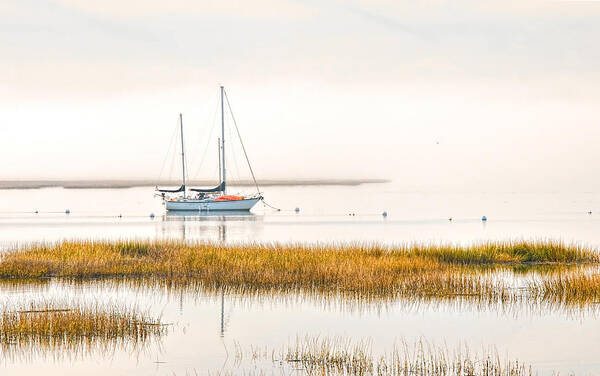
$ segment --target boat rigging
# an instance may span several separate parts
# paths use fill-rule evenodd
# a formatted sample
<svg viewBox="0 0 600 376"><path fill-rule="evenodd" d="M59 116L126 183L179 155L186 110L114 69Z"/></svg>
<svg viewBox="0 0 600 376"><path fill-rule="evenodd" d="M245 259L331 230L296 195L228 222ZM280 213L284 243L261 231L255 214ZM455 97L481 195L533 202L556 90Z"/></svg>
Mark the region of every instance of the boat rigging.
<svg viewBox="0 0 600 376"><path fill-rule="evenodd" d="M259 188L237 125L228 99L225 90L221 85L220 90L221 124L221 136L219 139L219 183L216 187L204 189L200 188L188 188L186 184L186 168L184 143L183 120L182 113L179 117L179 124L181 139L182 183L178 189L172 190L156 188L156 191L163 200L168 211L249 211L259 201L263 199L262 195ZM238 136L256 188L256 193L249 196L240 196L227 194L227 174L225 154L225 102L226 100Z"/></svg>

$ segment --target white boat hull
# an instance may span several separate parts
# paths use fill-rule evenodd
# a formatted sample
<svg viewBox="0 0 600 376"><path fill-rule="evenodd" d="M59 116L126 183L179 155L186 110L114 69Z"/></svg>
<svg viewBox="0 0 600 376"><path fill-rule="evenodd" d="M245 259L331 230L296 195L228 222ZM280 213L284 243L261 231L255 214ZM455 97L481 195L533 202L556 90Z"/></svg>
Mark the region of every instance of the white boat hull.
<svg viewBox="0 0 600 376"><path fill-rule="evenodd" d="M190 200L192 199L166 201L166 209L169 211L249 211L262 197L256 197L241 200L229 201L199 200Z"/></svg>

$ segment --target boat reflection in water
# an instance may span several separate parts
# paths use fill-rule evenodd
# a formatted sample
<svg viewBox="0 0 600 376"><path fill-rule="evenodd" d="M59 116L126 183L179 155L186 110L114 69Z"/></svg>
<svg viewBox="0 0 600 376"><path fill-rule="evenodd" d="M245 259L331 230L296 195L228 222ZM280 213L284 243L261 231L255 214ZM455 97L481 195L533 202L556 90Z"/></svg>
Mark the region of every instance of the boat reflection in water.
<svg viewBox="0 0 600 376"><path fill-rule="evenodd" d="M262 225L263 216L245 210L237 211L171 211L166 212L162 217L163 221L160 227L161 234L163 238L179 239L183 241L216 241L220 242L235 241L254 241L262 231Z"/></svg>
<svg viewBox="0 0 600 376"><path fill-rule="evenodd" d="M262 229L262 215L256 215L248 211L244 210L240 211L212 212L167 211L163 217L163 224L162 229L164 237L174 238L176 233L179 234L178 238L184 241L203 240L210 241L227 242L228 227L232 227L232 231L234 234L232 241L256 239L258 234ZM225 305L226 297L223 289L221 289L220 304L220 322L219 335L223 338L225 336L231 312L226 312ZM183 302L183 292L180 301ZM183 306L180 306L180 310L183 311Z"/></svg>

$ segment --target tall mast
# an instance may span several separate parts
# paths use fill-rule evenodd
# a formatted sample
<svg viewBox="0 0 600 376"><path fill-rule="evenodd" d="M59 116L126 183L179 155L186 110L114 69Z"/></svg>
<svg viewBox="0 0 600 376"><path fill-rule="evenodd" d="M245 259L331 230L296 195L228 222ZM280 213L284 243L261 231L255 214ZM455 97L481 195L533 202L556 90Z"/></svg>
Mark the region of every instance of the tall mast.
<svg viewBox="0 0 600 376"><path fill-rule="evenodd" d="M182 115L180 112L180 123L181 143L181 148L182 168L182 178L183 186L184 198L186 195L186 171L185 162L184 143L183 124L182 119Z"/></svg>
<svg viewBox="0 0 600 376"><path fill-rule="evenodd" d="M222 177L221 174L222 174L221 167L221 141L219 137L218 139L218 164L219 168L218 169L219 179L219 183L220 185L222 181Z"/></svg>
<svg viewBox="0 0 600 376"><path fill-rule="evenodd" d="M221 141L221 164L222 172L221 174L223 186L223 194L225 194L226 186L226 177L225 154L225 139L224 135L225 131L224 122L224 87L220 85L221 103Z"/></svg>

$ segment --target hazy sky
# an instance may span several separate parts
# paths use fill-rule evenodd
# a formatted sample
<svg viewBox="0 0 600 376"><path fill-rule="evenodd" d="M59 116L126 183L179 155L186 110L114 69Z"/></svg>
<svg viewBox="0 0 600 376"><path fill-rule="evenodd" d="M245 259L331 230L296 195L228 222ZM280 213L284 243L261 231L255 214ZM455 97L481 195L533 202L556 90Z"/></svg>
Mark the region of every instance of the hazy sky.
<svg viewBox="0 0 600 376"><path fill-rule="evenodd" d="M462 188L516 190L600 189L600 108L600 1L389 1L379 0L301 1L101 0L4 0L0 2L0 69L1 179L72 178L153 178L179 173L169 158L162 169L180 111L184 114L190 169L198 178L215 176L216 130L208 140L215 114L219 84L225 85L258 178L373 177L399 179L409 189ZM208 144L208 158L200 171L197 166ZM242 171L243 161L237 149L238 168Z"/></svg>

